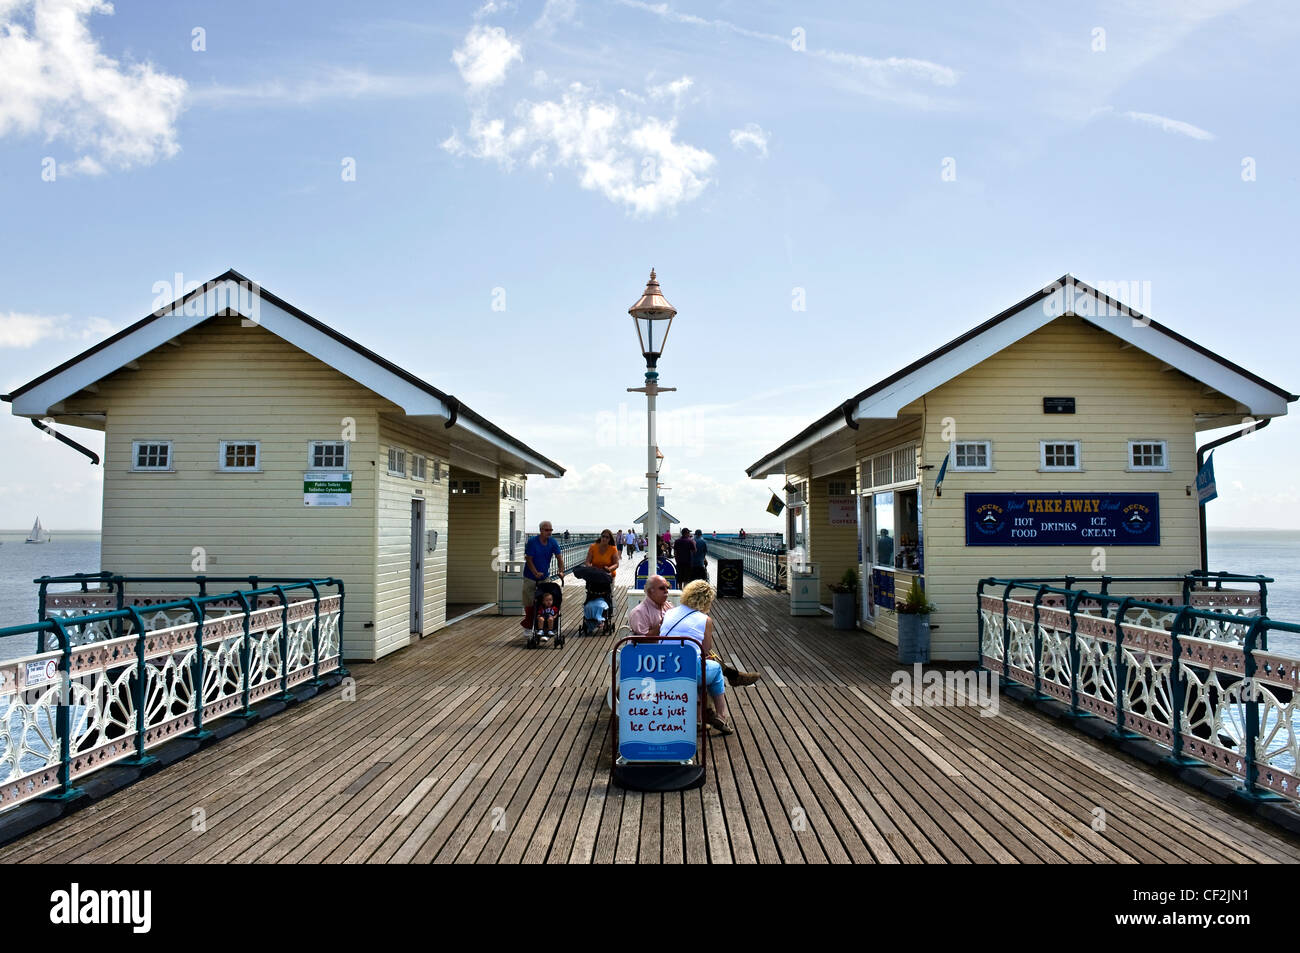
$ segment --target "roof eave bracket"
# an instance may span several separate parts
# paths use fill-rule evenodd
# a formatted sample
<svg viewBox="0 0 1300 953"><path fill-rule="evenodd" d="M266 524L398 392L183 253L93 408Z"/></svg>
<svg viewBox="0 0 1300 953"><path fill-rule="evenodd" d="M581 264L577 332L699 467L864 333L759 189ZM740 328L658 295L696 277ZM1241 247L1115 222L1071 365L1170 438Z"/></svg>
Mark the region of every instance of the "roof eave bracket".
<svg viewBox="0 0 1300 953"><path fill-rule="evenodd" d="M90 459L92 465L97 465L101 462L99 456L94 452L53 429L41 420L34 418L29 418L34 427L52 436L60 442L76 450Z"/></svg>

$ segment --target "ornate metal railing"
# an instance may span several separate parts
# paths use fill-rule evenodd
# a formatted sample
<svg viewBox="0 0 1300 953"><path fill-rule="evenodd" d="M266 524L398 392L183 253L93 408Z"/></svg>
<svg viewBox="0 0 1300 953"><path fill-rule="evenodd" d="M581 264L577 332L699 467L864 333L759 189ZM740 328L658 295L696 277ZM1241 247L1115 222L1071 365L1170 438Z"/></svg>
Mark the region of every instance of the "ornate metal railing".
<svg viewBox="0 0 1300 953"><path fill-rule="evenodd" d="M1267 650L1270 632L1300 636L1300 625L1270 620L1261 612L1270 578L1221 575L1210 580L1200 573L1189 577L1111 578L1112 586L1179 582L1179 595L1147 598L1054 585L1058 581L982 579L978 587L980 666L1002 675L1002 685L1021 684L1042 698L1067 704L1073 717L1097 717L1113 722L1116 737L1143 737L1170 749L1173 764L1208 764L1241 780L1246 797L1279 796L1300 802L1300 697L1300 650ZM1223 590L1224 581L1254 584L1256 590Z"/></svg>
<svg viewBox="0 0 1300 953"><path fill-rule="evenodd" d="M341 652L344 588L341 579L289 580L258 588L184 597L134 597L124 592L126 582L198 583L194 577L119 577L101 573L86 579L83 592L47 593L48 585L68 581L67 577L40 579L42 621L0 629L0 640L38 634L38 652L0 663L0 811L34 798L68 799L77 795L74 781L114 762L149 763L148 750L179 736L203 738L206 724L225 716L250 716L253 704L272 697L289 698L289 689L335 670L344 675ZM58 647L44 649L47 635ZM123 604L104 609L104 600Z"/></svg>
<svg viewBox="0 0 1300 953"><path fill-rule="evenodd" d="M704 537L710 554L716 558L741 559L745 573L773 588L781 588L784 583L782 576L782 558L785 550L760 543L751 543L749 539L743 541L718 538Z"/></svg>

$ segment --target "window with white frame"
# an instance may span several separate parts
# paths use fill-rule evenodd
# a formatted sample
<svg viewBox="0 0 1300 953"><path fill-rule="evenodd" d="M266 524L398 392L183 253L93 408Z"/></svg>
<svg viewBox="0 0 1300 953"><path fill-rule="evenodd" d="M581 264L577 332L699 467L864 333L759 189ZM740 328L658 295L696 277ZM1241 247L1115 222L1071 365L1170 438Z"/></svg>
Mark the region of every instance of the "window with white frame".
<svg viewBox="0 0 1300 953"><path fill-rule="evenodd" d="M412 458L411 475L412 479L422 481L426 480L426 458L415 454Z"/></svg>
<svg viewBox="0 0 1300 953"><path fill-rule="evenodd" d="M258 471L260 467L260 443L256 441L245 441L221 441L219 452L219 470L223 472L245 472Z"/></svg>
<svg viewBox="0 0 1300 953"><path fill-rule="evenodd" d="M991 441L958 441L953 444L951 465L955 471L992 471Z"/></svg>
<svg viewBox="0 0 1300 953"><path fill-rule="evenodd" d="M133 471L172 471L172 441L134 441L132 447Z"/></svg>
<svg viewBox="0 0 1300 953"><path fill-rule="evenodd" d="M1040 441L1040 469L1044 471L1082 471L1081 452L1081 441Z"/></svg>
<svg viewBox="0 0 1300 953"><path fill-rule="evenodd" d="M1129 469L1136 471L1168 471L1167 442L1162 440L1133 440L1128 442L1129 454Z"/></svg>
<svg viewBox="0 0 1300 953"><path fill-rule="evenodd" d="M405 450L393 447L388 448L387 470L389 474L402 477L406 477L406 455Z"/></svg>
<svg viewBox="0 0 1300 953"><path fill-rule="evenodd" d="M309 469L316 470L343 470L347 468L348 458L348 443L344 441L312 441L309 446Z"/></svg>
<svg viewBox="0 0 1300 953"><path fill-rule="evenodd" d="M442 464L440 460L435 459L433 462L433 475L432 480L436 483L442 481L443 472L442 468Z"/></svg>

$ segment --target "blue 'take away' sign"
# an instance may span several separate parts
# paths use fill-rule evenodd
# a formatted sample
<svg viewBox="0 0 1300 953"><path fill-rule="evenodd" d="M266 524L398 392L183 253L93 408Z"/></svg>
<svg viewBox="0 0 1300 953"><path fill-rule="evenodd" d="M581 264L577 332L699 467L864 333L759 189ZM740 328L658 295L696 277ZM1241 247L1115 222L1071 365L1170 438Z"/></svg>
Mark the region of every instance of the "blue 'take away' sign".
<svg viewBox="0 0 1300 953"><path fill-rule="evenodd" d="M1113 546L1160 545L1158 493L1080 493L1076 492L1040 493L965 493L966 545L973 546Z"/></svg>

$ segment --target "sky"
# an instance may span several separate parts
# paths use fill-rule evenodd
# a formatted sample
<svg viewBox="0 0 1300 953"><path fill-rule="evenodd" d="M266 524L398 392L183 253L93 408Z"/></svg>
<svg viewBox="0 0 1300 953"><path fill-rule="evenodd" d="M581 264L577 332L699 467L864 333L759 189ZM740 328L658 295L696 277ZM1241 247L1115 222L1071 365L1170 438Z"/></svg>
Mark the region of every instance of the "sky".
<svg viewBox="0 0 1300 953"><path fill-rule="evenodd" d="M763 510L774 481L749 481L743 469L835 405L1068 272L1091 284L1133 282L1150 316L1291 392L1300 391L1295 317L1278 288L1295 277L1300 116L1299 14L1288 0L931 3L528 0L413 3L0 0L0 388L5 393L148 313L160 294L232 269L443 389L569 469L563 480L530 480L528 517L572 526L627 525L644 510L645 437L642 358L628 309L653 267L677 312L661 364L660 426L668 509L692 527L778 529ZM98 528L102 473L22 420L1 413L0 527ZM1220 498L1208 506L1210 527L1300 528L1300 427L1287 417L1215 454ZM72 429L70 436L98 450L100 435Z"/></svg>

